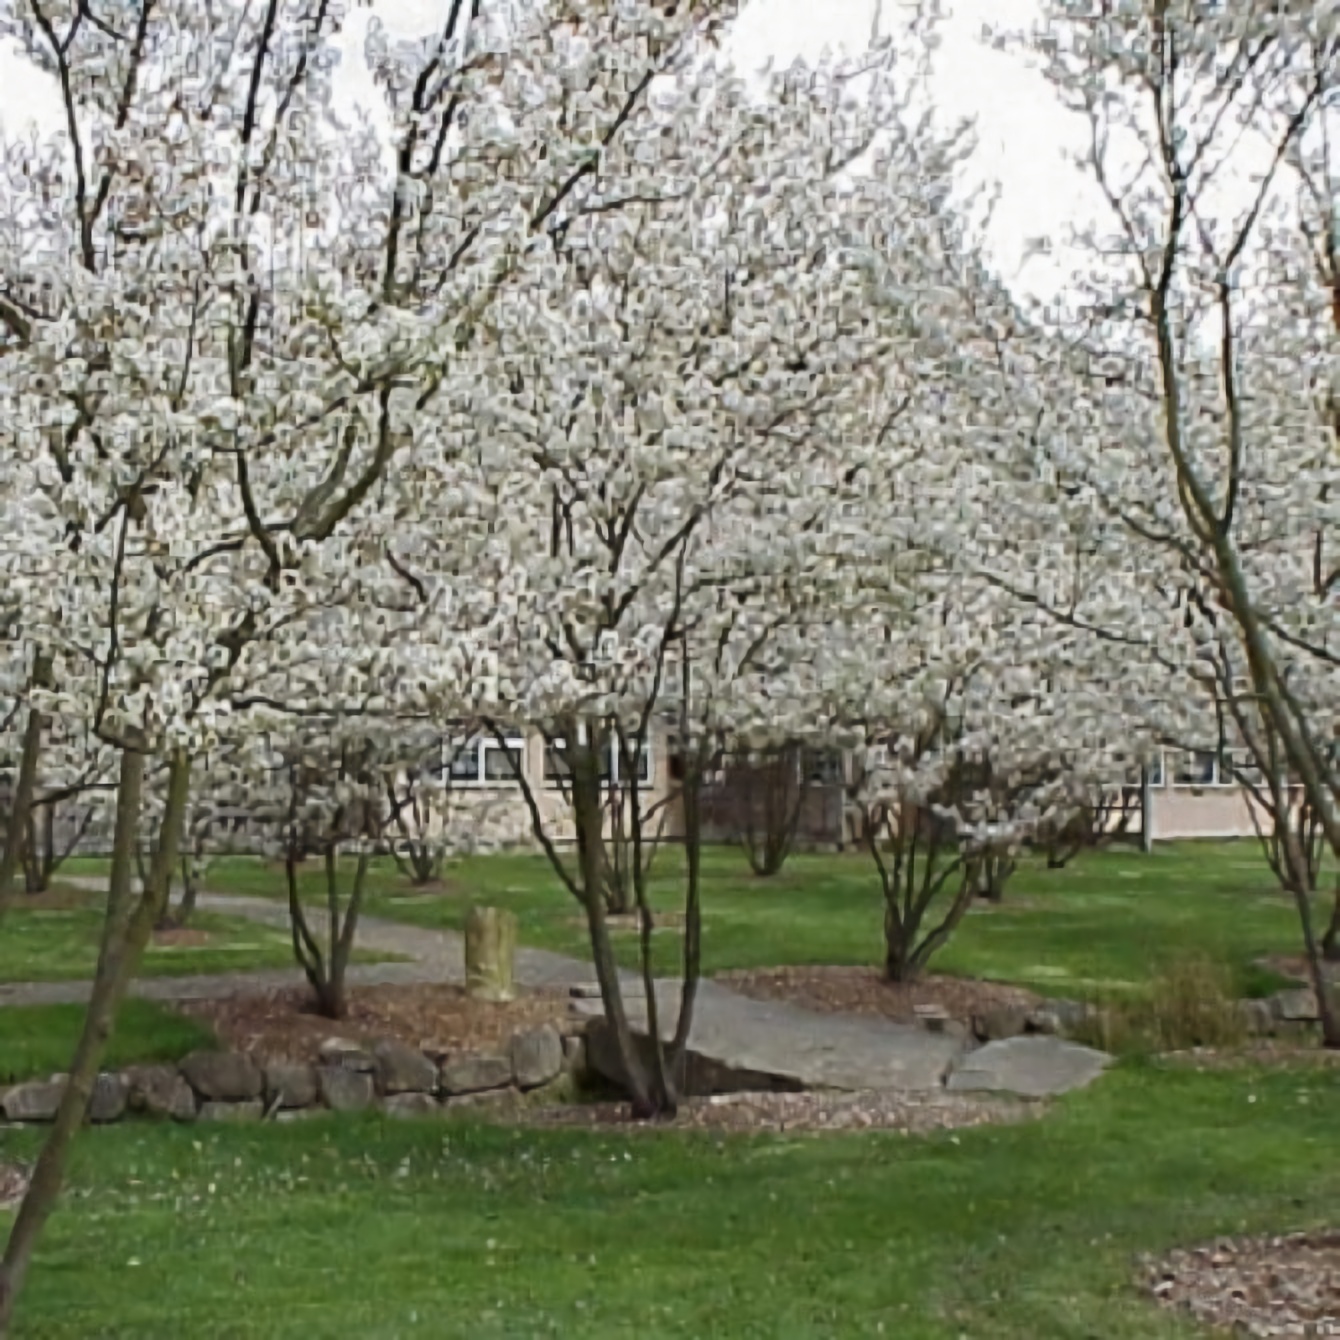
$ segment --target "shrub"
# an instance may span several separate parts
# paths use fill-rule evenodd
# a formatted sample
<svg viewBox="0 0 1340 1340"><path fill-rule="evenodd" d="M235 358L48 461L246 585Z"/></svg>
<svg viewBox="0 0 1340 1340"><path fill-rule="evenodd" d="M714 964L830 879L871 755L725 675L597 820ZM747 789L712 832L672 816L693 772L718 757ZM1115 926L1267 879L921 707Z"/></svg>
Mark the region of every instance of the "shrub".
<svg viewBox="0 0 1340 1340"><path fill-rule="evenodd" d="M1116 1054L1146 1054L1182 1050L1195 1047L1230 1047L1239 1045L1246 1039L1246 1025L1235 999L1233 975L1222 965L1202 956L1189 956L1173 961L1155 977L1148 992L1134 998L1102 1004L1080 1030L1080 1040Z"/></svg>

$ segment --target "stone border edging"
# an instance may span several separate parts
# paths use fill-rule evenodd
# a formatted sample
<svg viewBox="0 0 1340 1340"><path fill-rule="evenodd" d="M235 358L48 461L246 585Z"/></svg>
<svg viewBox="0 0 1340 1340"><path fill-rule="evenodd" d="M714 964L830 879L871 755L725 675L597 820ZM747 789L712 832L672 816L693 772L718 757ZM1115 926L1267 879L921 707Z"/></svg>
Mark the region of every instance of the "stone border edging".
<svg viewBox="0 0 1340 1340"><path fill-rule="evenodd" d="M317 1111L355 1112L374 1109L396 1116L422 1115L483 1103L507 1104L568 1076L579 1080L584 1074L584 1040L546 1024L513 1033L504 1054L452 1054L439 1060L392 1038L378 1041L369 1049L334 1037L322 1045L319 1064L262 1060L244 1052L195 1050L176 1064L140 1064L97 1075L87 1120L104 1125L131 1116L179 1122L289 1120ZM55 1074L46 1080L28 1080L0 1090L0 1125L42 1124L54 1120L68 1077Z"/></svg>

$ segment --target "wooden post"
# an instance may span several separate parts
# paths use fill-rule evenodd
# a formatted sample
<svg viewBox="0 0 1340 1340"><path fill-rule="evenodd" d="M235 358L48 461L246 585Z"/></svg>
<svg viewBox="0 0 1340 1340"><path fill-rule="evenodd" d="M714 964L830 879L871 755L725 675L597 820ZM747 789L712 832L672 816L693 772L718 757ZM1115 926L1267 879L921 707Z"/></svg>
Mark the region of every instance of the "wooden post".
<svg viewBox="0 0 1340 1340"><path fill-rule="evenodd" d="M472 999L495 1002L506 1002L516 998L514 978L517 919L511 912L492 907L472 907L467 917L465 929L466 992Z"/></svg>

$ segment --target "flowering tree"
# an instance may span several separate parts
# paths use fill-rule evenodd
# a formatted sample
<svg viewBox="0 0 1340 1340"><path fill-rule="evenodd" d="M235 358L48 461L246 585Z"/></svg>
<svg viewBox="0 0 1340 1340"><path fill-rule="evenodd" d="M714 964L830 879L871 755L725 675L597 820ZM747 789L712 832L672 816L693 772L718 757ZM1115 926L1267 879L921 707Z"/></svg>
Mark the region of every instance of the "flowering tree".
<svg viewBox="0 0 1340 1340"><path fill-rule="evenodd" d="M1068 414L1043 416L1034 460L1098 518L1112 584L1134 573L1115 619L1165 641L1168 666L1183 677L1181 691L1223 711L1269 789L1282 774L1301 791L1332 851L1340 852L1340 775L1335 771L1336 604L1325 535L1334 527L1339 465L1335 410L1337 335L1331 134L1340 34L1334 8L1149 0L1102 9L1062 0L1048 5L1034 48L1052 86L1088 133L1081 162L1106 216L1076 238L1086 257L1072 300L1035 318L1054 340L1047 362ZM1308 891L1294 890L1318 996L1325 995ZM1209 664L1229 671L1217 695L1195 688ZM1172 599L1144 600L1150 584Z"/></svg>
<svg viewBox="0 0 1340 1340"><path fill-rule="evenodd" d="M846 470L837 409L893 337L866 329L863 273L849 252L867 228L870 197L839 179L887 127L907 163L906 132L890 126L894 99L883 59L777 75L760 103L728 72L709 64L653 97L653 111L602 163L599 204L528 257L524 282L481 323L481 356L460 392L476 474L449 486L489 516L490 543L471 552L470 571L489 596L481 609L463 609L445 635L459 646L463 620L494 663L479 679L480 707L500 734L518 723L536 726L561 760L577 833L576 860L564 861L523 776L537 835L586 914L601 991L639 1113L673 1113L692 1008L692 963L669 1050L648 1074L632 1042L606 920L604 786L611 751L625 780L627 875L641 918L653 1035L660 1036L650 975L646 867L655 829L636 774L652 731L663 724L678 732L679 804L691 811L700 749L717 750L723 733L702 724L748 686L759 693L762 649L802 604L819 520ZM696 957L696 840L686 842L686 962ZM449 545L419 542L422 563Z"/></svg>
<svg viewBox="0 0 1340 1340"><path fill-rule="evenodd" d="M192 756L213 741L230 707L221 690L246 678L253 653L338 587L351 553L342 529L365 506L439 395L478 318L506 289L533 239L580 216L602 156L645 100L648 86L723 9L713 4L551 4L496 22L454 2L440 34L413 49L370 53L394 105L395 166L388 174L376 135L332 123L329 92L342 4L201 7L181 0L5 0L0 26L60 87L66 124L54 140L7 142L0 222L0 326L4 327L6 496L24 511L5 562L34 576L22 615L28 725L13 814L27 813L45 717L87 722L119 752L116 842L99 973L63 1103L12 1232L0 1272L0 1332L4 1329L62 1174L66 1149L84 1113L113 1012L164 901L188 802ZM135 898L131 878L146 757L163 756L170 769L161 828L143 897ZM12 873L17 846L7 841L4 875Z"/></svg>

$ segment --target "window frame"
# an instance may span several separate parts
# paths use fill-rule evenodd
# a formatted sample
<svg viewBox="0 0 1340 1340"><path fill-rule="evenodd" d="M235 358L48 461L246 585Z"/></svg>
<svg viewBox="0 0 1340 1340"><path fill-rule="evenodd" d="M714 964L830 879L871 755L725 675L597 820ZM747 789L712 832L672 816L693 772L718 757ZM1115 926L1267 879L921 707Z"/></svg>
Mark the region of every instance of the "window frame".
<svg viewBox="0 0 1340 1340"><path fill-rule="evenodd" d="M1170 774L1170 785L1173 789L1195 791L1226 789L1237 785L1231 777L1226 781L1222 777L1220 749L1182 749L1175 752L1176 762ZM1184 780L1182 774L1184 764L1188 760L1206 760L1210 762L1209 777L1202 779Z"/></svg>
<svg viewBox="0 0 1340 1340"><path fill-rule="evenodd" d="M559 775L551 766L551 760L563 756L566 751L566 744L561 738L545 742L544 785L552 790L566 789L571 781L570 769ZM621 786L625 784L620 774L620 753L617 737L611 734L608 739L604 766L601 770L599 780L602 786ZM639 789L644 790L652 786L655 780L654 758L651 738L643 739L638 759L640 765L637 783Z"/></svg>
<svg viewBox="0 0 1340 1340"><path fill-rule="evenodd" d="M519 786L520 780L509 764L506 776L492 777L488 774L488 754L493 753L516 754L522 776L526 775L526 741L523 735L507 734L501 744L494 736L481 734L462 739L458 737L443 736L441 777L448 788L477 789L496 789ZM472 759L474 766L470 774L460 775L452 770L456 759Z"/></svg>

